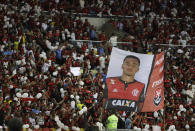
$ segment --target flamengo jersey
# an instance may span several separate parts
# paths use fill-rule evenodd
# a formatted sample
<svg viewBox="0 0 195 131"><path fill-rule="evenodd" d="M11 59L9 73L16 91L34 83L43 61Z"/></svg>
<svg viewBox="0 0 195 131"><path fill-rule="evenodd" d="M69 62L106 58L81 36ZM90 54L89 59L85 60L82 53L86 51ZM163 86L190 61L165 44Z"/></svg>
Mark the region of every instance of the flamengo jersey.
<svg viewBox="0 0 195 131"><path fill-rule="evenodd" d="M104 94L104 96L107 100L105 106L106 109L112 109L114 108L118 110L133 111L137 111L138 104L144 102L144 89L145 85L142 83L135 80L133 82L127 83L121 80L120 77L114 77L112 78L107 78L106 81L107 86L106 87Z"/></svg>

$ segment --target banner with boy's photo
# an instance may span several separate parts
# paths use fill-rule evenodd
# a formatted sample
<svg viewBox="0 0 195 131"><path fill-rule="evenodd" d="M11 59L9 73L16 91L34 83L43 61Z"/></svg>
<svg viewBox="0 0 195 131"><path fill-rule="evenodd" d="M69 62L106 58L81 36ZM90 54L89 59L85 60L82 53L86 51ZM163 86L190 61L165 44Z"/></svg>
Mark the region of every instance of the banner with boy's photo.
<svg viewBox="0 0 195 131"><path fill-rule="evenodd" d="M106 109L114 109L127 111L142 112L151 112L159 110L164 107L164 52L159 53L161 54L154 55L142 54L123 50L113 47L108 68L107 76L106 81L106 86L104 90L105 106Z"/></svg>

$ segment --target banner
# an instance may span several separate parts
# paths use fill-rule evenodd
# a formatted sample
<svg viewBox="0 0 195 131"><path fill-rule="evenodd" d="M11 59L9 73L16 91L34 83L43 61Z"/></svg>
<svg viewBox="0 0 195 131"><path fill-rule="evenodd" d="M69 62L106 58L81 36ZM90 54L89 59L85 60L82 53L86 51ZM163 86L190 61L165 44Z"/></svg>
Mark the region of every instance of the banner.
<svg viewBox="0 0 195 131"><path fill-rule="evenodd" d="M143 112L157 111L163 108L164 106L164 52L160 52L162 53L156 55L155 58L151 72L152 70L151 75L149 81L149 82L145 99L142 111Z"/></svg>
<svg viewBox="0 0 195 131"><path fill-rule="evenodd" d="M80 67L70 67L70 69L71 73L75 76L80 76L81 75L81 71Z"/></svg>
<svg viewBox="0 0 195 131"><path fill-rule="evenodd" d="M157 125L152 125L152 131L161 131L161 127Z"/></svg>
<svg viewBox="0 0 195 131"><path fill-rule="evenodd" d="M163 84L162 86L163 80L164 52L156 56L152 55L143 54L126 51L113 47L110 59L106 81L106 86L104 90L105 104L105 109L114 109L127 111L144 112L148 111L152 112L161 109L164 105L164 95ZM155 84L152 86L153 82L157 83ZM159 83L155 80L159 80ZM157 85L162 87L156 87ZM161 78L160 81L158 78Z"/></svg>

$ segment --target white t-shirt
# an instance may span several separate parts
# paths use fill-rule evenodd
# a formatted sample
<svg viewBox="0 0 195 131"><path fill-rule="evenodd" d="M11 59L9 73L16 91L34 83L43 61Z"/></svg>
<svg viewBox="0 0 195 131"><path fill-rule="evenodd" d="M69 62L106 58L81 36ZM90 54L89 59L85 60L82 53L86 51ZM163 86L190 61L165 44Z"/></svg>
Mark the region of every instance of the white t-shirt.
<svg viewBox="0 0 195 131"><path fill-rule="evenodd" d="M50 66L50 64L48 63L44 63L43 68L42 66L42 70L43 72L47 72Z"/></svg>
<svg viewBox="0 0 195 131"><path fill-rule="evenodd" d="M117 46L117 42L116 44L117 40L117 36L112 36L109 41L112 45L113 46Z"/></svg>
<svg viewBox="0 0 195 131"><path fill-rule="evenodd" d="M185 46L187 43L187 41L182 39L180 39L179 42L180 44Z"/></svg>
<svg viewBox="0 0 195 131"><path fill-rule="evenodd" d="M29 120L32 125L32 126L36 125L35 119L30 117Z"/></svg>
<svg viewBox="0 0 195 131"><path fill-rule="evenodd" d="M79 0L79 1L81 8L84 8L85 2L84 0Z"/></svg>
<svg viewBox="0 0 195 131"><path fill-rule="evenodd" d="M103 68L105 68L105 58L106 57L102 56L99 58L100 64L100 66Z"/></svg>

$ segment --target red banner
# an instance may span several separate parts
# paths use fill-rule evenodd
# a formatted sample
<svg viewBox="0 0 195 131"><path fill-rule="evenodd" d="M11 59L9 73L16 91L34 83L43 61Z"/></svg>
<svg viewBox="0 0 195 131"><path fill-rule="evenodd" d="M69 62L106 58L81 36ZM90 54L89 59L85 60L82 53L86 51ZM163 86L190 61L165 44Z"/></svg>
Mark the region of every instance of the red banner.
<svg viewBox="0 0 195 131"><path fill-rule="evenodd" d="M142 112L147 112L156 111L162 109L164 106L164 52L161 52L161 53L155 56L155 58L154 62L152 66L151 73L149 81L148 86L146 93L144 104L142 110Z"/></svg>
<svg viewBox="0 0 195 131"><path fill-rule="evenodd" d="M23 98L20 100L25 101L30 101L37 102L37 99L35 98Z"/></svg>

